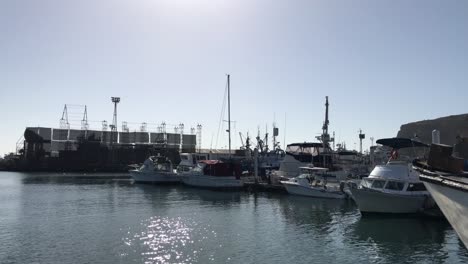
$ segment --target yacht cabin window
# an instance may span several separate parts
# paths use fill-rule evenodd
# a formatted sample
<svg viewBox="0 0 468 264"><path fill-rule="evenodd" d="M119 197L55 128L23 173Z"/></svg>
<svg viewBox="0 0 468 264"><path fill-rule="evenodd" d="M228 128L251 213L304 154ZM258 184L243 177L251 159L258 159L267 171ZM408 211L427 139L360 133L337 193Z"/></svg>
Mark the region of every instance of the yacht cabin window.
<svg viewBox="0 0 468 264"><path fill-rule="evenodd" d="M404 183L402 182L392 181L388 181L385 187L385 189L391 190L402 191L404 187Z"/></svg>
<svg viewBox="0 0 468 264"><path fill-rule="evenodd" d="M385 183L385 181L383 180L374 180L372 184L372 188L376 188L380 189L384 187Z"/></svg>
<svg viewBox="0 0 468 264"><path fill-rule="evenodd" d="M426 189L423 183L410 183L408 186L407 191L426 191Z"/></svg>

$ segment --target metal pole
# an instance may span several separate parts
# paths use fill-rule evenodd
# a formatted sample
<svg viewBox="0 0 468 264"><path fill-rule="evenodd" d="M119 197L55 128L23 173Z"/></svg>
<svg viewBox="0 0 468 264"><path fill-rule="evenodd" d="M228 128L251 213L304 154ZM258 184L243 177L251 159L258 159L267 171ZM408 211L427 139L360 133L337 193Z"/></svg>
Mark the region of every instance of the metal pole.
<svg viewBox="0 0 468 264"><path fill-rule="evenodd" d="M228 123L229 141L229 157L231 160L231 127L230 110L230 76L229 74L227 75L228 87L227 85L228 91Z"/></svg>
<svg viewBox="0 0 468 264"><path fill-rule="evenodd" d="M254 150L254 176L255 178L254 179L256 185L258 182L258 150L256 147Z"/></svg>

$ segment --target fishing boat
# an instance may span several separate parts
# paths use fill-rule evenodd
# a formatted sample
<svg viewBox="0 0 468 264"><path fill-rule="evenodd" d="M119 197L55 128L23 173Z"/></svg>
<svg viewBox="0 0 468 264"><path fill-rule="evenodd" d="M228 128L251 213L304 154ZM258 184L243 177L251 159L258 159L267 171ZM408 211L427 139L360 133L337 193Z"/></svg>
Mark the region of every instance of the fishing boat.
<svg viewBox="0 0 468 264"><path fill-rule="evenodd" d="M258 150L258 166L259 172L262 176L266 176L268 170L268 173L273 170L278 170L286 154L284 150L281 149L280 144L277 140L277 136L279 135L279 128L277 128L275 123L273 123L273 131L272 144L273 148L270 150L268 143L270 133L266 132L263 139L260 136L260 131L258 131L258 135L256 138L257 143L256 147ZM247 133L246 143L244 146L242 135L241 136L241 141L243 145L246 149L250 149L250 139Z"/></svg>
<svg viewBox="0 0 468 264"><path fill-rule="evenodd" d="M343 189L344 185L339 183L334 175L328 173L328 169L319 167L300 167L302 173L297 177L292 178L286 181L280 181L285 187L288 193L295 195L300 195L305 196L322 198L343 199L347 197L347 196Z"/></svg>
<svg viewBox="0 0 468 264"><path fill-rule="evenodd" d="M179 176L173 169L172 163L167 157L155 156L151 156L145 160L142 166L136 169L130 170L129 172L134 181L140 183L177 183L181 181Z"/></svg>
<svg viewBox="0 0 468 264"><path fill-rule="evenodd" d="M282 181L286 181L291 178L299 176L302 167L306 167L310 166L327 168L334 175L340 180L345 180L361 172L360 167L362 164L362 159L356 153L348 152L336 152L330 147L330 143L335 141L334 137L330 137L328 132L329 120L328 116L329 108L328 96L326 96L325 109L325 117L322 129L322 134L315 138L320 142L310 142L294 143L287 145L284 158L280 164L279 170L275 171L271 174L271 182L276 183Z"/></svg>
<svg viewBox="0 0 468 264"><path fill-rule="evenodd" d="M451 157L452 150L452 146L447 146L432 144L427 164L421 163L417 161L414 162L414 168L420 172L419 178L424 184L434 199L440 209L455 230L459 237L468 249L468 172L464 171L463 164L465 160ZM446 149L449 151L437 151L438 157L432 159L433 149ZM447 153L446 157L441 157L443 152ZM436 163L443 166L436 166L432 163Z"/></svg>
<svg viewBox="0 0 468 264"><path fill-rule="evenodd" d="M373 169L368 177L362 178L361 183L355 188L351 188L352 195L361 213L391 213L395 214L402 213L419 213L436 207L434 201L422 182L420 181L418 172L413 169L411 162L398 155L400 149L408 149L421 147L426 149L429 145L411 139L403 138L378 139L377 143L383 145L388 146L392 148L391 157L385 165L378 165Z"/></svg>

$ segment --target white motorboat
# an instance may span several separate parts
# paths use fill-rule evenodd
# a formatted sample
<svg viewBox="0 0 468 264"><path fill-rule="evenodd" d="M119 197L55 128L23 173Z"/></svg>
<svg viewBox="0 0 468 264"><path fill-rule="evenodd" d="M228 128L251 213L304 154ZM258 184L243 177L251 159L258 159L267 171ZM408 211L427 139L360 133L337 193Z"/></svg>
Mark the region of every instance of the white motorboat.
<svg viewBox="0 0 468 264"><path fill-rule="evenodd" d="M331 153L331 150L327 144L324 149L324 143L312 142L306 142L302 143L295 143L287 145L285 158L280 162L279 170L274 172L273 176L280 178L291 178L299 176L301 172L301 167L306 167L310 165L315 166L319 166L325 164L330 165L332 162L331 155L328 154Z"/></svg>
<svg viewBox="0 0 468 264"><path fill-rule="evenodd" d="M336 180L336 176L331 175L327 173L328 169L327 168L313 167L301 167L302 174L297 177L292 178L287 181L280 181L285 187L288 193L295 195L299 195L313 197L324 198L343 199L347 197L347 196L343 189L344 185L340 185L340 183Z"/></svg>
<svg viewBox="0 0 468 264"><path fill-rule="evenodd" d="M386 165L377 165L372 171L369 176L363 178L357 188L351 188L352 195L361 213L418 213L435 207L435 203L426 189L423 183L419 180L419 176L418 172L414 170L408 161L398 160L398 150L403 148L426 147L429 145L413 140L404 138L391 138L389 139L381 139L376 142L393 148L392 156Z"/></svg>
<svg viewBox="0 0 468 264"><path fill-rule="evenodd" d="M197 187L209 188L218 189L237 189L243 187L243 183L240 178L241 174L240 166L237 164L229 162L225 162L218 160L205 160L199 162L195 168L188 172L181 174L182 182L187 185Z"/></svg>
<svg viewBox="0 0 468 264"><path fill-rule="evenodd" d="M180 153L180 158L181 160L177 167L177 172L182 174L188 172L197 166L197 163L201 160L206 160L210 159L209 157L209 153Z"/></svg>
<svg viewBox="0 0 468 264"><path fill-rule="evenodd" d="M180 176L173 170L171 161L164 157L158 157L152 156L145 160L145 161L141 167L137 169L132 170L128 171L135 182L146 183L177 183L181 181Z"/></svg>

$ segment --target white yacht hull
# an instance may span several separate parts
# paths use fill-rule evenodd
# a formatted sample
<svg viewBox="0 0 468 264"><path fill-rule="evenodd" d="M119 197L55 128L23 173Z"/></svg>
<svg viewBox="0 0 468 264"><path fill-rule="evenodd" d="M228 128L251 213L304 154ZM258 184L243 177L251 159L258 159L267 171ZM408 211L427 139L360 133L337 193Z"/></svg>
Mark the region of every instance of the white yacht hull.
<svg viewBox="0 0 468 264"><path fill-rule="evenodd" d="M135 182L144 183L176 183L181 182L180 176L174 173L152 172L144 172L136 170L129 171L132 178L133 178Z"/></svg>
<svg viewBox="0 0 468 264"><path fill-rule="evenodd" d="M322 188L324 187L317 188L306 186L301 185L294 182L283 181L281 182L285 187L286 189L289 194L305 196L323 198L342 199L346 198L346 194L344 193L339 192L335 191L328 191L324 189Z"/></svg>
<svg viewBox="0 0 468 264"><path fill-rule="evenodd" d="M408 195L388 193L364 188L352 188L351 190L354 200L358 206L359 210L364 213L392 213L396 214L413 213L417 213L422 212L427 201L427 199L431 199L428 195L422 194Z"/></svg>
<svg viewBox="0 0 468 264"><path fill-rule="evenodd" d="M424 184L429 191L439 207L447 219L455 230L459 237L463 242L468 249L468 191L456 188L452 188L446 185L442 185L430 182L424 181Z"/></svg>
<svg viewBox="0 0 468 264"><path fill-rule="evenodd" d="M186 175L182 177L182 182L187 185L197 187L207 188L222 189L237 189L243 187L243 182L239 179L237 179L233 176L220 176L194 175Z"/></svg>

